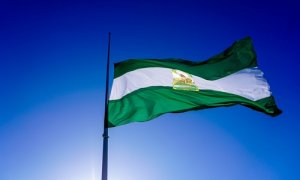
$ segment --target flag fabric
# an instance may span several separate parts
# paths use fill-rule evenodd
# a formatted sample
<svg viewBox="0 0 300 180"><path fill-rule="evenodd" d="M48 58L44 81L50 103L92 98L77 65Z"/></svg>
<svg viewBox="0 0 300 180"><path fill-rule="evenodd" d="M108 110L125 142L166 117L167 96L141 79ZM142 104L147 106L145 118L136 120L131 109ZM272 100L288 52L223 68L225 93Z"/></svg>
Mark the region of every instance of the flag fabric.
<svg viewBox="0 0 300 180"><path fill-rule="evenodd" d="M230 47L223 52L205 61L200 62L196 62L179 59L131 59L115 64L114 78L108 105L108 127L113 127L135 122L142 122L147 121L166 113L175 113L222 106L229 106L239 104L267 114L275 117L282 112L276 106L274 98L270 92L268 83L263 76L263 72L257 67L256 54L253 47L251 38L248 37L241 40L237 41Z"/></svg>

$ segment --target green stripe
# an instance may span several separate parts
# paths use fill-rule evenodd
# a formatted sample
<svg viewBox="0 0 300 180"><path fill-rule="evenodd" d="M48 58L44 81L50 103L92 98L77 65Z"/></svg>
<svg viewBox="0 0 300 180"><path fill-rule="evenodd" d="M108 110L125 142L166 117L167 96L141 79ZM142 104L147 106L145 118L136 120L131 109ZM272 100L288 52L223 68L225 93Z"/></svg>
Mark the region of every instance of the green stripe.
<svg viewBox="0 0 300 180"><path fill-rule="evenodd" d="M257 66L256 58L256 54L253 47L251 39L248 37L234 43L231 47L227 49L223 52L205 61L199 62L194 62L181 59L131 59L115 64L115 78L116 78L126 73L137 69L151 67L162 67L182 70L183 71L203 78L209 80L215 80L226 76L234 73L243 69Z"/></svg>
<svg viewBox="0 0 300 180"><path fill-rule="evenodd" d="M122 99L109 101L109 127L119 126L133 122L141 122L148 121L165 113L176 112L182 112L190 110L195 110L215 107L220 106L228 106L240 104L265 113L274 117L282 112L277 108L273 96L256 101L252 101L239 96L227 93L209 90L191 91L175 90L171 87L149 87L147 88L140 89L123 97Z"/></svg>

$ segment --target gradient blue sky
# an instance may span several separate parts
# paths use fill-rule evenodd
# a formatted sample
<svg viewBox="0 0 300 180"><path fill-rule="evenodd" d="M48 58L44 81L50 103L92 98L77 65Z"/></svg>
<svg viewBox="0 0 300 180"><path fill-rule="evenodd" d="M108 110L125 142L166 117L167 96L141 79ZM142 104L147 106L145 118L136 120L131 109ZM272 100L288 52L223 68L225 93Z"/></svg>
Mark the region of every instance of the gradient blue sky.
<svg viewBox="0 0 300 180"><path fill-rule="evenodd" d="M204 60L220 52L237 40L247 36L252 36L258 56L259 66L263 70L278 104L284 113L278 117L274 118L241 106L219 108L176 114L167 114L146 123L133 123L128 125L110 129L109 150L109 180L293 180L300 179L300 147L299 94L300 88L299 77L300 7L297 1L263 1L257 0L247 1L221 0L203 1L189 0L181 1L175 0L161 1L157 0L145 1L65 1L12 1L0 1L0 93L0 180L100 180L101 165L103 118L105 83L105 70L107 43L107 32L112 31L111 61L116 62L129 58L183 58L193 60Z"/></svg>

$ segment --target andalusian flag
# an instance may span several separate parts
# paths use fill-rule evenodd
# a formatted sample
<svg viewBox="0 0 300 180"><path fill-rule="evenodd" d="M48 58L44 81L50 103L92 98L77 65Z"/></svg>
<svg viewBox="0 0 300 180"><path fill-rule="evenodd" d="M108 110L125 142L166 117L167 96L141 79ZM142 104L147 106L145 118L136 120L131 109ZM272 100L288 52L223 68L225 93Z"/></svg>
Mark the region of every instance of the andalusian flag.
<svg viewBox="0 0 300 180"><path fill-rule="evenodd" d="M263 77L263 73L257 66L256 55L250 38L246 38L236 42L229 48L223 52L205 61L197 62L189 61L181 59L131 59L115 64L115 74L109 101L108 122L108 127L113 127L122 125L133 122L142 122L150 120L165 113L183 112L193 110L223 106L229 106L239 104L267 114L273 116L279 115L281 111L277 108L267 82Z"/></svg>

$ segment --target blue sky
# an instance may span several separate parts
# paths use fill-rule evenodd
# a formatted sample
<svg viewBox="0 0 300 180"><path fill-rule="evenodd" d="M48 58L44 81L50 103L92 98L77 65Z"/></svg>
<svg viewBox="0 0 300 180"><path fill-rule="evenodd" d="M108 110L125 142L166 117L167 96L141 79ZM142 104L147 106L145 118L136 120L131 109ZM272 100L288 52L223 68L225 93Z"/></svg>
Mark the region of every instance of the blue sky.
<svg viewBox="0 0 300 180"><path fill-rule="evenodd" d="M75 180L100 179L105 83L105 69L107 45L107 33L112 31L111 62L117 62L130 58L183 58L197 61L206 59L220 52L237 40L251 35L258 55L258 63L270 85L279 107L283 110L283 114L274 118L241 106L219 108L176 114L167 114L146 123L134 123L109 130L109 180L180 180L184 179L195 180L289 180L299 179L300 123L297 117L300 87L298 70L299 66L300 16L298 11L299 7L296 1L238 1L230 0L194 1L190 0L180 1L64 1L33 1L4 1L0 3L0 87L0 180L55 180L68 179Z"/></svg>

